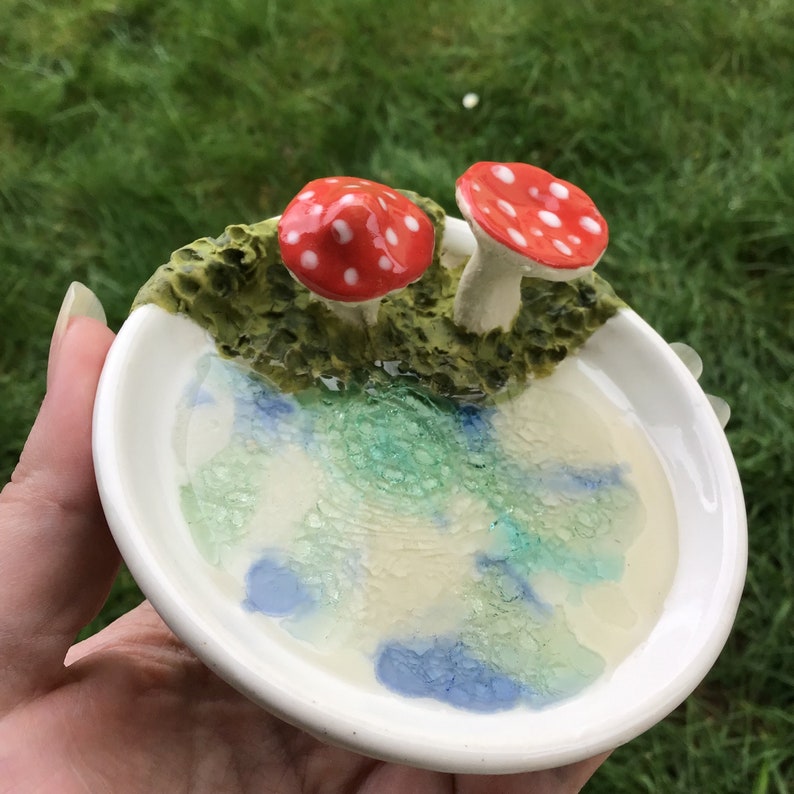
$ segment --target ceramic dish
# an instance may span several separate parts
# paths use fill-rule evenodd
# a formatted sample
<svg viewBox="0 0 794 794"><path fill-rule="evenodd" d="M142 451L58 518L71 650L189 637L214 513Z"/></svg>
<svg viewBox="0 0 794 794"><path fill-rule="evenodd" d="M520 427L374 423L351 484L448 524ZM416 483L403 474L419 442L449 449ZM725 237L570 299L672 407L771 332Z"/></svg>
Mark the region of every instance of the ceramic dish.
<svg viewBox="0 0 794 794"><path fill-rule="evenodd" d="M262 707L328 741L372 756L444 771L502 773L553 767L585 758L628 741L664 717L688 696L709 670L724 645L735 616L746 569L746 519L736 467L720 423L692 374L660 336L632 311L622 308L538 389L548 410L590 393L589 419L568 433L608 433L616 452L609 469L578 468L564 458L574 448L563 427L545 441L554 451L555 468L540 462L530 478L546 511L559 509L558 494L573 482L586 497L618 481L630 436L643 446L646 464L636 464L631 492L643 505L647 530L641 538L629 538L617 569L588 584L580 567L570 575L557 568L537 574L536 591L518 581L508 557L481 548L493 542L496 520L479 534L448 537L478 509L467 492L456 490L436 516L435 547L420 560L400 557L419 544L409 533L415 515L395 495L387 507L401 517L394 532L380 524L365 538L369 587L392 594L379 614L371 616L371 595L346 585L341 574L363 555L346 535L345 499L308 483L305 454L281 454L284 438L293 438L295 407L271 394L265 410L246 414L246 433L260 443L280 426L273 454L285 468L240 487L240 472L251 469L251 438L238 436L238 470L232 470L229 503L218 497L231 529L209 536L196 530L202 519L189 486L205 462L229 449L231 428L239 429L238 369L230 375L206 332L186 318L148 304L133 312L119 332L104 368L95 406L94 451L99 490L111 530L136 581L169 626L210 668ZM525 611L562 616L566 642L538 658L547 687L532 678L532 670L455 683L435 656L444 642L445 661L469 647L448 637L465 636L476 645L478 626L472 611L452 619L445 613L472 594L466 587L489 577L500 585L499 616L509 609L506 587ZM336 608L315 609L295 571L309 571L322 583L325 573L338 578ZM487 635L484 647L504 646L501 659L527 659L527 637L520 625L508 621L500 637ZM325 505L342 540L288 530L296 522L310 528L316 505ZM430 643L401 645L393 637L417 636L406 623L420 614ZM450 221L450 243L458 250L474 244L464 224ZM481 631L494 632L487 597L476 591ZM257 500L255 530L234 534L247 519L245 499ZM460 567L452 585L433 588L427 582ZM442 609L422 611L426 600L443 589ZM317 554L322 546L347 549L343 560ZM476 678L485 667L465 657L462 666ZM563 582L562 609L546 603ZM559 658L569 646L579 655L567 668ZM420 575L421 566L435 555L442 563ZM589 639L602 644L597 655L583 650ZM443 683L434 690L423 686L436 674ZM517 433L528 453L532 457L533 441ZM201 414L207 404L219 406L217 414ZM411 658L426 665L405 672ZM376 551L390 561L375 566ZM344 493L344 481L326 489ZM489 421L498 427L501 407ZM257 580L269 575L263 591Z"/></svg>

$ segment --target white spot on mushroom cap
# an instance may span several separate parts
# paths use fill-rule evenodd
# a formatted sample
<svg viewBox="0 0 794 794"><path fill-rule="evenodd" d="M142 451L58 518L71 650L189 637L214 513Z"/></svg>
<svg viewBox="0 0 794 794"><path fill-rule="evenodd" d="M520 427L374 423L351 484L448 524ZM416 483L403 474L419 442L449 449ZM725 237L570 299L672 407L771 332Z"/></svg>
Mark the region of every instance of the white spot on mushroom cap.
<svg viewBox="0 0 794 794"><path fill-rule="evenodd" d="M492 166L492 172L496 178L506 184L513 184L516 178L515 173L507 166L503 164Z"/></svg>
<svg viewBox="0 0 794 794"><path fill-rule="evenodd" d="M309 200L315 196L315 191L310 190L300 193L297 197L297 199L302 200Z"/></svg>
<svg viewBox="0 0 794 794"><path fill-rule="evenodd" d="M393 228L390 227L385 230L385 237L387 241L390 245L396 245L399 239L396 233Z"/></svg>
<svg viewBox="0 0 794 794"><path fill-rule="evenodd" d="M544 233L543 232L542 230L536 227L532 227L534 228L531 228L530 233L534 236L538 237L542 237Z"/></svg>
<svg viewBox="0 0 794 794"><path fill-rule="evenodd" d="M472 182L471 189L476 192L480 192L482 189L478 182Z"/></svg>
<svg viewBox="0 0 794 794"><path fill-rule="evenodd" d="M339 205L345 206L352 203L356 201L356 196L351 193L347 193L341 197L338 201Z"/></svg>
<svg viewBox="0 0 794 794"><path fill-rule="evenodd" d="M560 208L560 202L556 197L550 196L545 199L544 204L546 210L553 212L557 212Z"/></svg>
<svg viewBox="0 0 794 794"><path fill-rule="evenodd" d="M309 210L309 215L319 215L323 213L323 206L320 204L314 204Z"/></svg>
<svg viewBox="0 0 794 794"><path fill-rule="evenodd" d="M419 230L420 226L419 222L414 216L407 215L404 219L404 224L410 231L415 232Z"/></svg>
<svg viewBox="0 0 794 794"><path fill-rule="evenodd" d="M562 241L558 239L553 239L552 243L556 249L562 253L567 256L571 256L572 250L569 246Z"/></svg>
<svg viewBox="0 0 794 794"><path fill-rule="evenodd" d="M570 194L568 188L556 181L552 181L549 186L549 190L552 195L558 199L565 200L569 198Z"/></svg>
<svg viewBox="0 0 794 794"><path fill-rule="evenodd" d="M343 278L346 284L350 286L353 286L358 283L359 277L359 273L355 268L351 267L352 268L348 268L344 271Z"/></svg>
<svg viewBox="0 0 794 794"><path fill-rule="evenodd" d="M300 237L300 233L295 230L290 230L286 235L285 239L288 244L295 244L299 241Z"/></svg>
<svg viewBox="0 0 794 794"><path fill-rule="evenodd" d="M382 255L378 261L378 265L382 270L387 271L392 270L392 263L390 259L386 255Z"/></svg>
<svg viewBox="0 0 794 794"><path fill-rule="evenodd" d="M334 238L339 244L347 244L353 239L354 233L349 223L342 219L335 219L331 225Z"/></svg>
<svg viewBox="0 0 794 794"><path fill-rule="evenodd" d="M581 243L581 238L575 235L570 234L568 237L569 242L570 242L574 245L580 245Z"/></svg>
<svg viewBox="0 0 794 794"><path fill-rule="evenodd" d="M535 186L531 186L528 190L529 195L534 198L538 198L540 190Z"/></svg>
<svg viewBox="0 0 794 794"><path fill-rule="evenodd" d="M306 250L300 254L300 263L303 268L307 270L315 270L319 264L319 260L317 255L314 251Z"/></svg>
<svg viewBox="0 0 794 794"><path fill-rule="evenodd" d="M386 203L384 199L383 198L379 196L377 200L379 204L384 211L388 208Z"/></svg>
<svg viewBox="0 0 794 794"><path fill-rule="evenodd" d="M527 247L528 243L525 237L517 230L511 227L507 229L507 232L513 241L518 245L523 247Z"/></svg>
<svg viewBox="0 0 794 794"><path fill-rule="evenodd" d="M594 219L588 216L584 216L579 219L579 225L584 229L589 232L593 234L599 234L601 231L601 225Z"/></svg>
<svg viewBox="0 0 794 794"><path fill-rule="evenodd" d="M545 224L553 228L558 228L562 226L562 222L558 215L552 212L545 210L539 210L538 215L539 219Z"/></svg>
<svg viewBox="0 0 794 794"><path fill-rule="evenodd" d="M517 213L513 205L503 199L498 199L497 202L498 207L507 215L513 218L517 218Z"/></svg>

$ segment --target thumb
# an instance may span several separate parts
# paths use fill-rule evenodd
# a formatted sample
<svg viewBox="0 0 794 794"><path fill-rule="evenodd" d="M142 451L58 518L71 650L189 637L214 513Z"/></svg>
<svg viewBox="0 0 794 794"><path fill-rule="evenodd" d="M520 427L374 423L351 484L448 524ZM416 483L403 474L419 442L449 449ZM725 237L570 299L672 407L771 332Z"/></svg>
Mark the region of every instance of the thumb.
<svg viewBox="0 0 794 794"><path fill-rule="evenodd" d="M94 480L91 447L91 427L94 397L102 366L113 337L112 331L94 318L73 316L86 311L97 315L98 300L92 307L90 291L80 285L71 285L55 328L48 372L48 391L11 481L0 494L0 668L5 672L0 682L0 710L55 684L63 669L63 659L77 632L96 615L106 596L118 567L119 556L105 523Z"/></svg>

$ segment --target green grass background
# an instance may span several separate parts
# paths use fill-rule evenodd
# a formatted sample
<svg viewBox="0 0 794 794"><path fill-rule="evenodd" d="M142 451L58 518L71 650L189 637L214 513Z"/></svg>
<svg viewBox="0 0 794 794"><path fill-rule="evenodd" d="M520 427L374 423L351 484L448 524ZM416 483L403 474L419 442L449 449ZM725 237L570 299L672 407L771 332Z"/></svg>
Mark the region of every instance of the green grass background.
<svg viewBox="0 0 794 794"><path fill-rule="evenodd" d="M530 161L584 187L610 221L611 243L599 270L666 339L687 341L705 358L704 389L727 398L734 411L728 433L744 486L750 526L750 573L735 629L717 665L692 697L666 720L614 754L586 790L594 792L786 792L794 789L794 647L792 526L794 507L794 8L790 0L444 0L192 0L0 0L0 475L7 480L43 394L49 335L63 294L72 279L84 281L103 299L113 328L120 326L137 288L175 247L233 223L277 214L306 181L332 172L367 177L431 195L455 213L453 180L472 162L484 159ZM139 598L130 576L123 573L95 630ZM460 101L469 90L480 94L479 106L466 110Z"/></svg>

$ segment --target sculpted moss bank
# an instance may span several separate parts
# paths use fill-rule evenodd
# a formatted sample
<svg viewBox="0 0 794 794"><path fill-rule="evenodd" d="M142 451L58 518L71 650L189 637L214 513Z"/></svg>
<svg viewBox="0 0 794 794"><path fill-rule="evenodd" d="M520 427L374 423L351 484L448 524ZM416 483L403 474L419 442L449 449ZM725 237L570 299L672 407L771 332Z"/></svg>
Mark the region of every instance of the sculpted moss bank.
<svg viewBox="0 0 794 794"><path fill-rule="evenodd" d="M382 299L376 324L357 326L340 319L291 276L280 258L276 218L249 225L230 225L219 238L202 238L174 252L141 289L132 308L152 302L173 313L184 313L211 333L222 355L240 359L286 392L297 392L320 384L337 391L354 385L413 380L440 396L468 400L490 399L524 385L528 378L546 376L623 305L607 282L592 272L565 282L526 277L521 285L522 307L510 331L499 329L480 334L467 331L453 321L453 305L463 269L442 267L438 258L444 227L444 210L432 201L406 192L430 217L436 229L436 247L433 263L420 280Z"/></svg>

